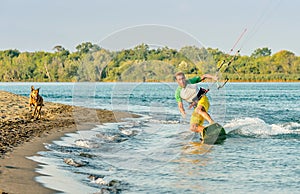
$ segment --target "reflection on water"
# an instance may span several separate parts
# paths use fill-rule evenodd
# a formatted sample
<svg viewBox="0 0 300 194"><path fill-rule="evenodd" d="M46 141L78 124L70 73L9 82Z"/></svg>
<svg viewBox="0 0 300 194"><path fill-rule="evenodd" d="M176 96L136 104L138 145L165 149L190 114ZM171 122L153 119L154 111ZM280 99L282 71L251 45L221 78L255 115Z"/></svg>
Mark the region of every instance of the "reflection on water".
<svg viewBox="0 0 300 194"><path fill-rule="evenodd" d="M205 143L198 141L200 142L190 142L186 145L184 146L182 150L184 150L181 152L185 155L201 155L211 152L211 149L212 145L204 144Z"/></svg>

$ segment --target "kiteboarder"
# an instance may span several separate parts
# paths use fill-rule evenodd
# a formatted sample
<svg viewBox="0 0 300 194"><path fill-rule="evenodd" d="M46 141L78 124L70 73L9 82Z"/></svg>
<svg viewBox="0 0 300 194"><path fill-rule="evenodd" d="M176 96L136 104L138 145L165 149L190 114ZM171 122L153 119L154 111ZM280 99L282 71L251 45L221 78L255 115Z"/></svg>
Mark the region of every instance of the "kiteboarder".
<svg viewBox="0 0 300 194"><path fill-rule="evenodd" d="M179 111L184 119L186 117L186 113L183 104L183 100L187 101L190 105L189 108L194 108L190 121L190 129L191 131L200 133L203 138L203 133L204 125L203 127L204 120L207 120L210 124L215 123L208 113L209 105L210 107L209 101L206 95L206 93L209 91L203 88L199 87L195 84L207 79L212 79L217 80L217 77L209 74L205 74L201 76L197 76L190 79L186 79L184 72L177 72L175 75L176 82L178 83L178 87L175 92L175 98L178 104Z"/></svg>

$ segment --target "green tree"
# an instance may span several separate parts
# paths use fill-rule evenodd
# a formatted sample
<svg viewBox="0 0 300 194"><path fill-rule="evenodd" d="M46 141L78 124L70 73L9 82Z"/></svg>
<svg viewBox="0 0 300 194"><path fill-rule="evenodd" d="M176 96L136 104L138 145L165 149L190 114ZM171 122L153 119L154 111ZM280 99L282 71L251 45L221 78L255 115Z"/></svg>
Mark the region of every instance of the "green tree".
<svg viewBox="0 0 300 194"><path fill-rule="evenodd" d="M55 52L60 52L66 49L60 45L55 46L53 49L53 50L57 51Z"/></svg>
<svg viewBox="0 0 300 194"><path fill-rule="evenodd" d="M76 46L77 52L81 54L90 52L90 51L94 52L100 50L100 47L98 45L94 44L93 44L90 42L86 42L82 43Z"/></svg>
<svg viewBox="0 0 300 194"><path fill-rule="evenodd" d="M4 51L5 55L11 58L18 57L20 53L21 52L16 49L13 50L11 49L9 50Z"/></svg>
<svg viewBox="0 0 300 194"><path fill-rule="evenodd" d="M272 63L272 68L273 72L280 73L295 73L291 71L293 64L293 63L296 59L296 58L295 54L291 52L286 50L282 50L274 54L271 59Z"/></svg>
<svg viewBox="0 0 300 194"><path fill-rule="evenodd" d="M80 44L76 48L77 52L71 52L60 45L54 46L55 53L41 51L37 52L21 52L15 49L0 51L0 81L156 81L172 81L173 72L181 70L190 76L197 74L208 73L215 74L220 66L220 64L224 59L227 63L232 59L234 59L230 65L223 65L218 72L218 77L227 76L229 79L243 81L292 81L300 80L300 57L289 51L284 50L276 53L271 56L271 50L267 48L256 49L250 56L235 56L224 53L218 49L208 48L198 48L194 46L187 46L178 50L166 47L154 49L145 44L138 45L132 49L124 49L120 51L109 51L89 42Z"/></svg>
<svg viewBox="0 0 300 194"><path fill-rule="evenodd" d="M251 55L251 57L256 58L268 56L272 55L271 54L271 49L270 49L266 47L262 48L259 48L254 51Z"/></svg>
<svg viewBox="0 0 300 194"><path fill-rule="evenodd" d="M133 51L135 56L134 55L134 59L138 60L142 60L143 61L147 60L147 56L149 51L149 46L146 44L143 44L139 45L135 47L134 47Z"/></svg>

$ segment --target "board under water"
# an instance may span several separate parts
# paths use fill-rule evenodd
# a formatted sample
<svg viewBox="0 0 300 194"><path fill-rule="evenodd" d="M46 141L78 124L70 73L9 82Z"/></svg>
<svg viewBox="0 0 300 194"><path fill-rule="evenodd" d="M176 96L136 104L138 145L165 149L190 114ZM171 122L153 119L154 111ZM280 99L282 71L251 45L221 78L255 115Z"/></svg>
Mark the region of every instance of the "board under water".
<svg viewBox="0 0 300 194"><path fill-rule="evenodd" d="M209 144L219 144L223 142L226 138L226 133L224 129L220 124L216 123L213 124L208 126L204 128L203 133L204 139L204 143Z"/></svg>

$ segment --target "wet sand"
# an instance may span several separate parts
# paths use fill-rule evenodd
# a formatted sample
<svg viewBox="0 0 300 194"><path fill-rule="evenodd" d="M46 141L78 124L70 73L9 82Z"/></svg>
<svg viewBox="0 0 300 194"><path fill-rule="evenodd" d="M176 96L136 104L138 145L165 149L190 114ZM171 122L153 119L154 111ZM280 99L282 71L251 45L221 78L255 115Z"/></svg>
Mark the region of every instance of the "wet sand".
<svg viewBox="0 0 300 194"><path fill-rule="evenodd" d="M87 130L92 128L97 125L109 122L118 122L125 118L134 118L139 116L124 112L114 112L106 110L95 109L91 109L60 104L58 103L44 102L41 119L32 119L28 104L29 98L0 90L0 193L54 193L55 191L46 188L34 181L35 176L39 175L35 171L39 164L25 157L36 155L38 151L45 150L44 143L49 143L60 138L66 133L75 132L78 130Z"/></svg>

